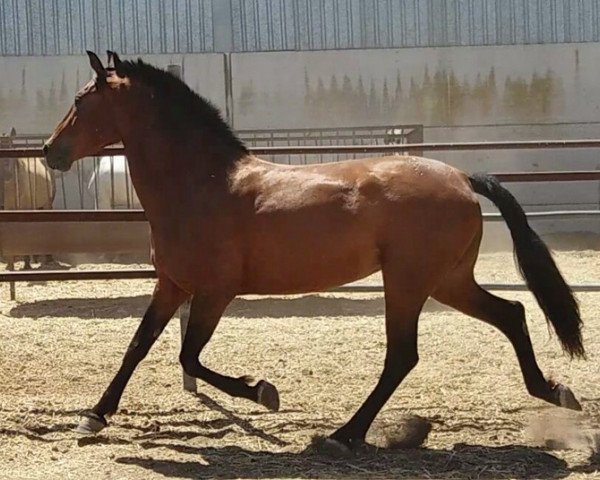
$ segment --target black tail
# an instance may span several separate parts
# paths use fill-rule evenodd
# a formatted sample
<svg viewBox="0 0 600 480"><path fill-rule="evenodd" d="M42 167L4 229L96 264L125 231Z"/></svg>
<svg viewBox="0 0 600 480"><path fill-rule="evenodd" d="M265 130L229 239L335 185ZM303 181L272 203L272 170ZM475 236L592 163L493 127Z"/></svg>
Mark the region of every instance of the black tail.
<svg viewBox="0 0 600 480"><path fill-rule="evenodd" d="M473 191L489 199L496 205L506 222L512 237L519 270L529 289L534 295L546 318L552 325L559 338L564 350L572 357L576 356L586 358L581 333L582 323L577 302L557 267L548 248L539 236L530 227L523 209L509 191L503 187L495 177L483 174L469 176Z"/></svg>

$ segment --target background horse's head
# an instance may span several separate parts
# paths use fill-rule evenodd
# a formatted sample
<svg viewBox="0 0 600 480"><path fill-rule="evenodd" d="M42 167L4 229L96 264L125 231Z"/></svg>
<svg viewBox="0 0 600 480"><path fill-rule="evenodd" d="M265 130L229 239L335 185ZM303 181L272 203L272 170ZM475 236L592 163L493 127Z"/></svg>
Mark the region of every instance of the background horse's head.
<svg viewBox="0 0 600 480"><path fill-rule="evenodd" d="M14 166L17 158L5 158L0 160L0 208L4 209L4 186L5 182L12 180L14 171ZM0 135L0 148L11 148L15 137L16 137L16 129L13 127L8 135L4 134Z"/></svg>
<svg viewBox="0 0 600 480"><path fill-rule="evenodd" d="M95 53L88 51L90 64L95 73L94 78L89 82L76 94L74 103L45 144L43 150L50 168L66 171L70 168L73 162L83 157L95 154L104 147L122 140L116 125L112 106L120 89L127 82L115 73L121 62L117 55L112 52L108 52L108 62L114 61L115 68L105 68Z"/></svg>

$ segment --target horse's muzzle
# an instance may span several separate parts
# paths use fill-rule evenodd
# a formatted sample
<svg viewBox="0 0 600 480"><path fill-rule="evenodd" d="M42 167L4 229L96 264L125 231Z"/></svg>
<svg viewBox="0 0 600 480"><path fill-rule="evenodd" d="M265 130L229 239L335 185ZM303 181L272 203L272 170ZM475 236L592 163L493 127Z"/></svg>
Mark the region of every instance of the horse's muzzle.
<svg viewBox="0 0 600 480"><path fill-rule="evenodd" d="M69 152L66 148L58 146L54 146L51 144L45 143L42 148L43 153L46 159L47 164L50 168L64 172L68 171L70 168L72 163L69 158Z"/></svg>

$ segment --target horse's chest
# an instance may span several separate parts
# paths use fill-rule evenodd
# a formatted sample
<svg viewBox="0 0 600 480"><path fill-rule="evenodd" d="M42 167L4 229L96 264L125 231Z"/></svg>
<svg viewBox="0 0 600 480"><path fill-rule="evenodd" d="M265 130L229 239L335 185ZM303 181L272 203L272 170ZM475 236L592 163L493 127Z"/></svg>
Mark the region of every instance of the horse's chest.
<svg viewBox="0 0 600 480"><path fill-rule="evenodd" d="M208 229L199 231L194 229L188 232L178 235L153 230L152 237L152 259L157 271L166 275L180 287L191 293L199 291L207 292L211 291L236 290L241 273L241 259L236 251L233 237Z"/></svg>

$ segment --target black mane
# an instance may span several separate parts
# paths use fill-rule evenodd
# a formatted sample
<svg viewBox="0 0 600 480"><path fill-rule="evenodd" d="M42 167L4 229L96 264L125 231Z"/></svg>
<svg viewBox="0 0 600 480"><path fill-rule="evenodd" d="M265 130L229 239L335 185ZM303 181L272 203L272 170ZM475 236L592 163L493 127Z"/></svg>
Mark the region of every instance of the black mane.
<svg viewBox="0 0 600 480"><path fill-rule="evenodd" d="M235 134L223 119L219 110L208 100L202 97L191 89L179 78L167 71L157 68L138 59L137 61L122 61L117 70L118 76L125 76L154 88L163 126L176 135L195 134L200 134L214 147L228 147L241 154L247 154L248 150L244 144Z"/></svg>

